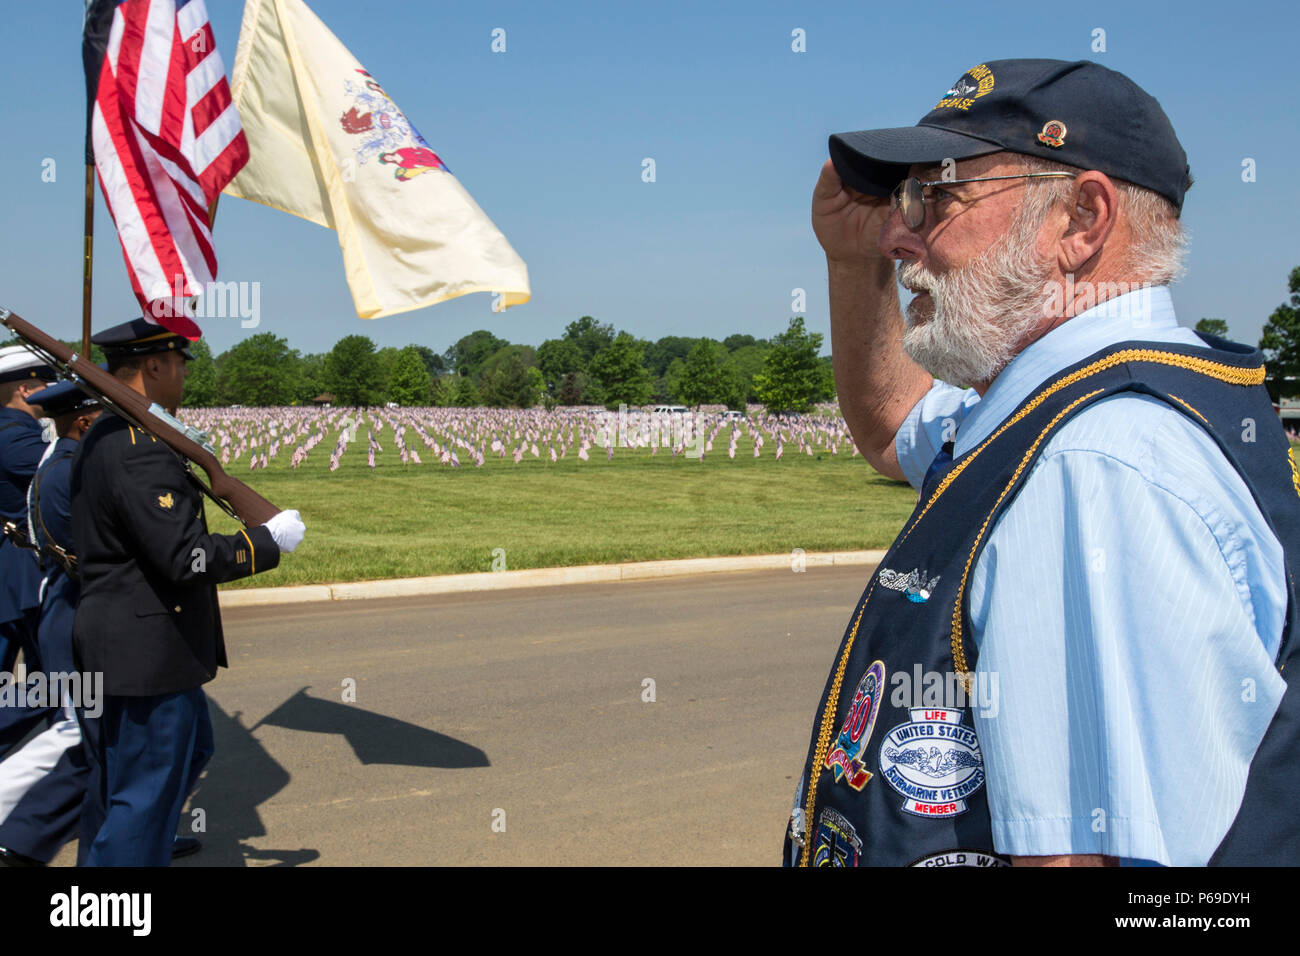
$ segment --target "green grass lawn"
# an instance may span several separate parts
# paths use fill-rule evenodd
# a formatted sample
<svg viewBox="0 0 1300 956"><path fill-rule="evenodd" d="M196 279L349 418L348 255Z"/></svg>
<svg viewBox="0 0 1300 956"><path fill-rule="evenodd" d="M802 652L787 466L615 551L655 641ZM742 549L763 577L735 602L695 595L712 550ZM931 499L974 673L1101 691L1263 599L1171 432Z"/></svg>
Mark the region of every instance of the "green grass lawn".
<svg viewBox="0 0 1300 956"><path fill-rule="evenodd" d="M749 438L740 438L736 459L727 459L725 432L703 462L645 450L617 449L612 461L599 446L590 450L591 460L581 462L574 447L557 463L527 455L519 465L490 453L480 469L462 451L462 467L445 467L407 430L408 444L421 452L425 465L401 465L388 428L378 437L383 448L373 471L367 466L364 428L335 473L327 469L336 434L329 435L295 473L288 465L293 445L288 443L268 468L249 473L247 455L226 469L282 508L298 508L308 528L305 542L273 571L226 586L243 587L337 582L492 570L494 548L503 549L508 570L662 559L888 547L915 504L916 495L908 486L884 478L843 445L836 456L820 449L811 457L787 444L782 460L775 462L770 441L756 461ZM233 532L238 524L208 503L212 531Z"/></svg>

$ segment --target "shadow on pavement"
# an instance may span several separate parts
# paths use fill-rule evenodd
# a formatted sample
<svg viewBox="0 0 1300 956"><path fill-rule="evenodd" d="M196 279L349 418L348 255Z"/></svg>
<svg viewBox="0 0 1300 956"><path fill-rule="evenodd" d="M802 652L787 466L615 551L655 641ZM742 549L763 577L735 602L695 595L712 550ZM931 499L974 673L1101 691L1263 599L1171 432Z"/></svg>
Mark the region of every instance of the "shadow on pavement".
<svg viewBox="0 0 1300 956"><path fill-rule="evenodd" d="M330 701L307 696L305 687L249 729L254 730L263 724L301 731L343 735L362 764L387 764L403 766L454 769L491 766L486 753L478 748L449 736L400 720L360 709L354 704Z"/></svg>
<svg viewBox="0 0 1300 956"><path fill-rule="evenodd" d="M239 711L228 716L210 696L208 702L215 740L215 752L180 821L179 832L187 833L195 820L193 808L202 808L206 832L194 833L203 841L203 850L196 855L173 862L175 866L247 866L249 860L266 861L254 865L293 866L316 860L321 855L317 849L261 849L244 844L246 839L268 835L256 808L283 789L291 779L289 774L241 723Z"/></svg>
<svg viewBox="0 0 1300 956"><path fill-rule="evenodd" d="M290 776L253 735L262 724L311 733L343 734L362 765L381 764L450 769L491 766L485 752L455 738L397 719L363 710L354 705L308 697L306 686L248 729L240 721L241 713L226 714L212 698L208 698L216 751L181 819L179 832L189 833L195 819L194 808L202 809L206 830L195 834L204 842L201 853L175 862L176 866L295 866L318 860L320 851L312 848L266 849L248 845L247 840L268 836L257 808L287 786Z"/></svg>

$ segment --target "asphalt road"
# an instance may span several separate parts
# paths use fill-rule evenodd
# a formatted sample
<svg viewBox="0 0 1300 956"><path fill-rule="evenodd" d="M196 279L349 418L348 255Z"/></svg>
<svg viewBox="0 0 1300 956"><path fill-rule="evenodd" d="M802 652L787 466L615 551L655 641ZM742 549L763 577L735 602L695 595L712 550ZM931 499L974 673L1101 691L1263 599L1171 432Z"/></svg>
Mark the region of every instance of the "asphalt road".
<svg viewBox="0 0 1300 956"><path fill-rule="evenodd" d="M872 569L853 567L706 575L652 581L234 610L223 614L232 667L208 686L218 750L181 822L202 820L205 849L183 865L574 865L775 865L817 703L845 624ZM56 862L73 863L75 843Z"/></svg>

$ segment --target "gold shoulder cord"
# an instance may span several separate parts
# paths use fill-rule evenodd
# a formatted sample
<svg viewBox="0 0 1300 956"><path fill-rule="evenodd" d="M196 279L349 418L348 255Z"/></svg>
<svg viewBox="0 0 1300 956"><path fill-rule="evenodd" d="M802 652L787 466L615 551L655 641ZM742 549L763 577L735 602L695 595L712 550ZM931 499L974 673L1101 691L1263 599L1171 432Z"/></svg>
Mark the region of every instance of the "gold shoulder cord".
<svg viewBox="0 0 1300 956"><path fill-rule="evenodd" d="M1126 349L1077 370L1045 387L943 477L922 510L894 544L901 544L955 479L976 457L1009 428L1022 420L1052 395L1079 382L1121 364L1145 362L1182 368L1232 385L1255 386L1262 384L1265 377L1265 367L1241 368L1197 357L1151 349ZM969 692L972 675L967 667L962 641L962 606L968 576L981 542L997 509L1033 457L1038 447L1073 409L1105 390L1097 389L1076 399L1054 417L1033 442L982 524L965 565L954 606L951 645L955 670ZM825 708L822 714L813 763L809 771L808 793L805 805L805 819L808 830L799 865L808 866L815 820L817 783L828 748L844 674L862 616L874 590L873 583L855 620L837 665ZM1184 401L1175 399L1204 420L1203 416Z"/></svg>

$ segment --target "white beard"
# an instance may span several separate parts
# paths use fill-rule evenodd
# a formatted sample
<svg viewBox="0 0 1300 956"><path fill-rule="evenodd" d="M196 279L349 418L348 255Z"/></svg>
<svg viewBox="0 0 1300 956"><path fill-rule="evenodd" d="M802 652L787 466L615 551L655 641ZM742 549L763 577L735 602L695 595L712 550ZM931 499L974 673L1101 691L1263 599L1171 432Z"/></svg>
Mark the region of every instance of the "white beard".
<svg viewBox="0 0 1300 956"><path fill-rule="evenodd" d="M1019 214L1010 231L988 250L967 265L940 275L928 271L915 262L898 264L898 281L911 290L930 292L928 299L918 295L907 307L903 348L909 356L937 379L963 387L992 381L1019 351L1023 339L1044 320L1044 289L1054 271L1052 261L1038 259L1035 248L1037 227L1031 228Z"/></svg>

